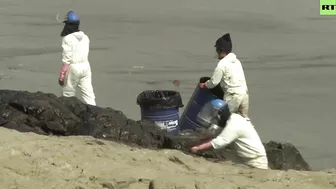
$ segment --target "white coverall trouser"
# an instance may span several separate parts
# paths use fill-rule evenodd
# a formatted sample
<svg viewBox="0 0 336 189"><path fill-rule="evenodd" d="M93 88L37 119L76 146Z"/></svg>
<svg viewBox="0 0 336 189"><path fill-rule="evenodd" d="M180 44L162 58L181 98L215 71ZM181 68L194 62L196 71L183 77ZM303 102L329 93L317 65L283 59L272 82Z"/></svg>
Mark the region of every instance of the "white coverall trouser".
<svg viewBox="0 0 336 189"><path fill-rule="evenodd" d="M67 72L64 85L62 89L63 91L63 96L68 97L76 96L75 95L77 86L81 91L81 96L85 103L91 105L96 105L95 99L95 95L93 90L92 81L92 77L91 68L89 62L83 62L85 63L70 64Z"/></svg>
<svg viewBox="0 0 336 189"><path fill-rule="evenodd" d="M243 158L242 159L242 163L248 166L253 168L264 169L269 169L267 156L262 156L260 157L251 159Z"/></svg>
<svg viewBox="0 0 336 189"><path fill-rule="evenodd" d="M244 94L228 94L224 96L224 101L228 104L229 108L232 113L237 113L241 115L246 118L248 118L249 101L249 97L248 93Z"/></svg>

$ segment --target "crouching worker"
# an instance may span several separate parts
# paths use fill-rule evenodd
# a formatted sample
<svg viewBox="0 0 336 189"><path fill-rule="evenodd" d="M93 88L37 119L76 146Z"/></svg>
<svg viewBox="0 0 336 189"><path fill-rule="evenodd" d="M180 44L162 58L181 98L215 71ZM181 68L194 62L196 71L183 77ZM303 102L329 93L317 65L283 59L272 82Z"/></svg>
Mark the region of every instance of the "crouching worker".
<svg viewBox="0 0 336 189"><path fill-rule="evenodd" d="M265 149L258 134L255 129L250 122L240 115L235 113L231 113L227 104L223 100L217 99L206 104L202 109L198 116L199 121L213 134L215 138L208 142L192 147L191 150L193 153L197 153L199 151L210 149L212 148L217 149L223 148L227 146L233 142L234 146L237 151L237 154L241 159L244 164L255 168L264 169L268 169L268 161Z"/></svg>
<svg viewBox="0 0 336 189"><path fill-rule="evenodd" d="M63 64L61 68L58 81L62 88L62 92L63 96L68 97L75 96L77 86L81 91L81 96L85 103L92 105L96 105L95 99L95 95L93 89L91 75L91 68L88 59L89 51L89 47L90 41L88 36L84 32L79 30L79 26L80 22L79 17L75 12L71 11L66 15L65 25L61 34L62 40L62 44L63 54L62 60Z"/></svg>

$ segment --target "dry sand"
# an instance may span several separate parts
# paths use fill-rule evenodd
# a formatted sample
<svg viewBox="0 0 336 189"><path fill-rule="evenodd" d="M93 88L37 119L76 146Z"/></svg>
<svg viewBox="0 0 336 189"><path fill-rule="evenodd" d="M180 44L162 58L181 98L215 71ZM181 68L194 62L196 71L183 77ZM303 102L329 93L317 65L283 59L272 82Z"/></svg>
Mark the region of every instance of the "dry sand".
<svg viewBox="0 0 336 189"><path fill-rule="evenodd" d="M25 134L1 128L0 133L0 188L5 189L100 189L104 188L113 189L211 189L219 188L224 189L260 189L281 188L296 189L300 188L309 189L330 189L336 187L336 172L328 172L267 171L252 169L247 169L241 166L233 166L228 163L217 164L209 162L201 158L194 158L177 151L168 150L156 151L128 147L117 143L99 140L89 137L52 137L33 134Z"/></svg>
<svg viewBox="0 0 336 189"><path fill-rule="evenodd" d="M314 169L336 167L336 150L326 148L336 142L333 111L336 104L334 82L336 78L334 43L336 17L323 17L318 16L319 6L317 1L309 0L302 2L266 0L245 1L243 5L240 1L200 0L105 0L91 1L85 0L59 1L33 0L0 0L0 35L1 39L0 54L1 61L0 68L1 73L0 88L49 92L60 95L60 88L57 84L57 77L61 62L60 33L63 26L57 23L55 18L57 13L65 14L70 8L74 8L82 17L82 29L90 36L92 50L90 56L93 73L93 79L98 105L111 107L122 110L129 117L138 119L140 113L135 101L137 94L148 89L173 89L181 92L186 105L200 76L211 74L217 62L213 57L213 46L217 37L227 32L231 32L234 45L234 51L243 62L251 95L251 103L250 116L263 140L280 140L294 143ZM171 84L174 79L181 79L181 86L177 89Z"/></svg>

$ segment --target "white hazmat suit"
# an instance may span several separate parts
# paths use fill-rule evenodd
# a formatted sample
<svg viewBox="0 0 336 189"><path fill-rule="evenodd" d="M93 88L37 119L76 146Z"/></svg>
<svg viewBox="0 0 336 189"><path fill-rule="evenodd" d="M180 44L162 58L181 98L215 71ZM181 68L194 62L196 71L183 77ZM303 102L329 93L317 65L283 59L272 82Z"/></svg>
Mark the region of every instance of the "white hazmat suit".
<svg viewBox="0 0 336 189"><path fill-rule="evenodd" d="M88 36L82 31L78 31L67 35L63 37L62 42L63 53L62 54L62 61L63 63L62 70L65 71L64 85L62 86L63 96L68 97L75 96L77 86L81 92L81 97L83 98L84 102L90 105L96 105L95 99L95 95L93 89L91 75L92 77L91 68L88 60L90 40Z"/></svg>
<svg viewBox="0 0 336 189"><path fill-rule="evenodd" d="M247 86L244 71L241 62L237 58L237 57L232 51L232 41L229 33L228 33L217 39L215 46L218 57L220 60L217 66L211 79L205 82L205 87L210 89L216 87L219 83L224 93L224 99L226 103L228 103L231 112L240 114L248 120L249 120L248 116L249 98Z"/></svg>
<svg viewBox="0 0 336 189"><path fill-rule="evenodd" d="M226 103L228 103L231 112L238 113L247 118L248 118L249 97L248 92L245 76L241 62L239 61L234 53L230 53L218 62L217 66L214 71L214 73L210 80L208 80L205 84L207 88L215 88L219 83L224 93L224 99Z"/></svg>
<svg viewBox="0 0 336 189"><path fill-rule="evenodd" d="M233 142L237 151L238 156L241 158L241 162L252 167L263 169L268 169L268 161L266 151L264 147L258 134L251 123L246 120L245 118L238 114L233 113L227 122L225 127L222 131L216 138L211 141L211 144L214 149L218 149L223 148L227 146Z"/></svg>

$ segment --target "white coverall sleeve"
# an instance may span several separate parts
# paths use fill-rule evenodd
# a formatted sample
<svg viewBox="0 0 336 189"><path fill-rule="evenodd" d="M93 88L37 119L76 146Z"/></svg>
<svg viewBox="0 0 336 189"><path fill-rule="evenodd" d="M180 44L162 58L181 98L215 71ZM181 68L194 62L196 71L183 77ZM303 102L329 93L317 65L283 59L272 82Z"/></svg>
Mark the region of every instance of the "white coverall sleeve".
<svg viewBox="0 0 336 189"><path fill-rule="evenodd" d="M235 125L233 125L232 121L228 120L226 127L223 130L216 138L211 141L211 143L214 149L218 149L223 148L231 143L236 140L239 136L238 130L236 128L235 130Z"/></svg>
<svg viewBox="0 0 336 189"><path fill-rule="evenodd" d="M63 38L62 43L62 50L63 48L62 57L62 62L65 64L70 64L72 60L73 52L72 53L72 48L69 41L67 40L65 39L67 38Z"/></svg>
<svg viewBox="0 0 336 189"><path fill-rule="evenodd" d="M221 68L217 66L214 71L213 75L209 80L205 82L206 87L210 89L214 88L215 87L219 84L222 79L223 75L223 72Z"/></svg>

